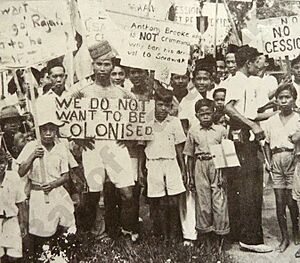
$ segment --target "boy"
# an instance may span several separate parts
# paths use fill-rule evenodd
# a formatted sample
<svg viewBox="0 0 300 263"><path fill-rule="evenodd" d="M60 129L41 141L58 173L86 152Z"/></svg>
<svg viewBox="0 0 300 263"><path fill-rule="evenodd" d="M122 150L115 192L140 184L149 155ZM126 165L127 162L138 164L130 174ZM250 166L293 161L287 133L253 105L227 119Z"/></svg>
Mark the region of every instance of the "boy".
<svg viewBox="0 0 300 263"><path fill-rule="evenodd" d="M185 192L184 182L186 178L186 173L184 161L182 153L183 147L183 143L186 138L179 119L169 115L172 103L173 95L171 91L164 88L158 88L154 94L155 104L155 117L153 129L154 133L154 139L146 143L145 151L146 161L146 167L148 171L147 178L148 191L147 195L152 203L156 205L157 215L153 220L154 226L154 231L161 227L161 234L166 242L175 237L178 223L178 200L179 194Z"/></svg>
<svg viewBox="0 0 300 263"><path fill-rule="evenodd" d="M224 109L225 102L226 90L225 88L218 88L214 90L213 95L213 99L215 103L216 111L221 111L221 113Z"/></svg>
<svg viewBox="0 0 300 263"><path fill-rule="evenodd" d="M210 248L210 237L209 233L213 232L219 236L219 251L222 247L223 236L229 233L229 224L227 202L227 197L225 191L222 186L223 182L222 175L220 170L215 169L209 147L211 145L220 144L223 138L226 138L226 129L220 125L214 125L212 121L212 117L214 110L214 104L213 100L203 99L196 103L195 108L196 116L200 123L194 126L189 130L183 153L188 156L188 171L190 182L195 185L196 193L196 227L199 233L205 234L205 240L209 250Z"/></svg>
<svg viewBox="0 0 300 263"><path fill-rule="evenodd" d="M58 132L58 128L62 124L53 116L42 114L39 117L39 125L41 136L41 146L38 145L37 141L31 141L24 147L17 160L19 167L19 175L22 177L27 175L30 181L29 216L29 233L31 234L34 246L33 251L37 257L39 251L44 243L51 241L59 229L58 226L76 230L75 224L73 203L68 193L63 186L68 181L69 177L68 152L64 142L60 142L57 136ZM41 178L39 158L43 158L45 167L45 181ZM46 203L45 196L49 198L49 203Z"/></svg>
<svg viewBox="0 0 300 263"><path fill-rule="evenodd" d="M26 198L19 176L15 171L7 171L7 167L8 161L4 150L2 147L0 150L0 262L17 262L17 258L22 258L22 238L27 234L26 217L26 212L24 202Z"/></svg>
<svg viewBox="0 0 300 263"><path fill-rule="evenodd" d="M293 110L297 96L296 90L292 84L286 84L280 86L276 91L275 96L280 108L280 112L270 118L265 124L266 142L265 147L267 156L269 163L272 163L272 167L266 167L271 170L273 174L273 185L276 201L276 209L277 217L282 237L281 242L276 249L281 253L285 251L289 244L289 239L287 227L286 212L286 207L287 205L290 211L293 230L293 236L295 244L299 244L300 240L299 234L298 219L299 212L296 201L292 197L292 189L295 166L294 161L294 145L289 139L297 130L299 119L299 114L294 112Z"/></svg>

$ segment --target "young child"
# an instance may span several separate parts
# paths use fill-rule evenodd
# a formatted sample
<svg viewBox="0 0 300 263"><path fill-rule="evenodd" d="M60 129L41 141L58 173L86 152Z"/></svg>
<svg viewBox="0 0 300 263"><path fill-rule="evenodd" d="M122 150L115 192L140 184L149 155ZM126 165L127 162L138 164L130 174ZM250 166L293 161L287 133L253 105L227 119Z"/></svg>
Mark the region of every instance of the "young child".
<svg viewBox="0 0 300 263"><path fill-rule="evenodd" d="M2 147L0 150L0 262L17 262L17 258L22 258L22 238L27 234L26 213L24 202L26 198L19 175L14 171L8 171L7 168L8 160L5 151Z"/></svg>
<svg viewBox="0 0 300 263"><path fill-rule="evenodd" d="M170 107L171 109L173 95L172 91L162 88L158 88L155 93L154 97L155 101L155 117L153 129L154 137L152 141L147 141L145 149L147 176L147 184L148 186L147 195L152 203L156 205L157 215L153 217L154 230L161 229L161 234L166 242L176 238L176 232L178 225L179 212L178 201L179 194L185 192L184 182L186 179L186 173L184 161L182 153L184 143L186 138L179 119L169 115Z"/></svg>
<svg viewBox="0 0 300 263"><path fill-rule="evenodd" d="M290 136L296 132L299 124L299 114L293 111L297 97L297 92L292 84L286 84L280 86L275 93L275 97L280 108L280 112L268 119L265 124L266 142L265 147L268 160L272 167L267 167L267 169L271 169L273 176L273 185L276 201L276 209L277 217L282 237L281 241L277 249L280 252L284 252L289 244L289 239L287 227L286 212L286 206L288 206L290 212L293 229L293 235L295 244L299 244L300 240L299 234L298 219L299 212L296 201L293 200L292 196L293 180L295 167L294 156L294 144L289 140Z"/></svg>
<svg viewBox="0 0 300 263"><path fill-rule="evenodd" d="M192 127L189 131L183 153L188 156L188 173L190 177L190 181L195 185L196 193L196 227L199 233L204 235L205 241L209 250L211 237L210 233L213 232L218 236L219 243L217 248L222 249L222 244L223 236L229 233L229 225L227 201L227 196L222 186L223 182L221 171L215 168L210 151L209 146L221 143L222 139L226 138L226 129L220 125L214 125L212 121L212 115L214 111L214 103L212 100L202 99L195 104L195 108L196 116L200 123Z"/></svg>
<svg viewBox="0 0 300 263"><path fill-rule="evenodd" d="M73 203L68 193L63 186L69 180L69 169L68 158L69 154L64 142L62 142L57 138L58 128L62 124L56 120L55 116L52 117L44 114L39 117L39 125L41 136L41 146L38 145L37 141L31 141L24 147L17 160L19 167L19 174L21 177L28 175L30 182L29 215L29 229L33 242L33 256L37 256L43 244L50 242L53 237L57 234L60 226L63 228L76 231L74 215L74 208ZM43 181L40 171L40 158L43 158L45 167L45 177ZM45 202L48 197L49 203Z"/></svg>
<svg viewBox="0 0 300 263"><path fill-rule="evenodd" d="M222 88L218 88L214 90L213 95L213 99L215 103L216 112L217 111L222 111L224 110L225 100L226 93L226 89Z"/></svg>

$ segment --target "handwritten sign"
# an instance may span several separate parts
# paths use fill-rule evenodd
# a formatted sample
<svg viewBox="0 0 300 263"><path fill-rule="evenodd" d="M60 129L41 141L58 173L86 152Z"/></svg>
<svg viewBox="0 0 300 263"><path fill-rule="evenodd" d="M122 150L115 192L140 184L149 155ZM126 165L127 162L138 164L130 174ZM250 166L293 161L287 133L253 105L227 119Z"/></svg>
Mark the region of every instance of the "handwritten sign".
<svg viewBox="0 0 300 263"><path fill-rule="evenodd" d="M84 25L86 33L87 44L89 47L93 45L98 42L100 42L105 39L106 26L107 22L107 15L104 6L104 0L78 0L78 6L82 21Z"/></svg>
<svg viewBox="0 0 300 263"><path fill-rule="evenodd" d="M67 5L67 1L49 0L28 0L26 1L0 1L0 68L17 67L24 67L43 62L55 57L65 54L68 48L72 50L75 48L75 44L70 19L70 13Z"/></svg>
<svg viewBox="0 0 300 263"><path fill-rule="evenodd" d="M262 36L263 46L263 51L264 53L274 57L281 57L287 55L298 55L300 51L300 16L289 16L291 17L271 18L258 21L260 22L259 28Z"/></svg>
<svg viewBox="0 0 300 263"><path fill-rule="evenodd" d="M225 7L223 3L218 3L218 9L217 20L215 21L215 16L216 4L214 3L202 2L201 7L199 1L195 0L185 0L187 1L176 0L174 8L175 10L175 21L180 23L192 25L199 30L203 32L202 39L205 46L211 47L214 45L215 31L215 22L216 22L217 26L217 45L222 44L230 29L230 23ZM200 28L200 14L204 20L203 23L204 29Z"/></svg>
<svg viewBox="0 0 300 263"><path fill-rule="evenodd" d="M89 138L115 140L152 140L152 123L154 119L154 101L141 101L133 99L118 99L96 98L84 98L80 99L72 98L65 99L57 98L56 103L57 108L56 113L57 118L66 124L60 130L62 137L77 138Z"/></svg>
<svg viewBox="0 0 300 263"><path fill-rule="evenodd" d="M140 68L140 67L152 70L156 70L159 63L162 68L168 67L171 73L185 74L187 68L191 42L198 41L197 33L191 26L178 24L168 21L156 20L116 13L108 11L109 14L112 20L119 29L119 33L111 34L115 37L110 40L113 46L118 50L124 66L127 66Z"/></svg>

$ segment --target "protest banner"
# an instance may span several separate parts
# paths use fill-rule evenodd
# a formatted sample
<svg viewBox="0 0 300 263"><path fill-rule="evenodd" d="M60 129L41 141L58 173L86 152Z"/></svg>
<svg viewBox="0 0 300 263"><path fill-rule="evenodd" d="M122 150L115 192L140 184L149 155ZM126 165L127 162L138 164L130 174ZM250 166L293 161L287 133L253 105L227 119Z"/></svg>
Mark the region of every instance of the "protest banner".
<svg viewBox="0 0 300 263"><path fill-rule="evenodd" d="M157 0L138 0L140 1L132 0L104 0L105 9L110 10L116 12L120 12L135 16L145 17L162 20L168 20L169 10L173 4L174 0L163 0L165 1Z"/></svg>
<svg viewBox="0 0 300 263"><path fill-rule="evenodd" d="M71 50L75 49L75 45L67 1L49 0L5 1L0 1L0 68L19 67L28 67L38 63L43 62L62 55L66 53L66 50Z"/></svg>
<svg viewBox="0 0 300 263"><path fill-rule="evenodd" d="M263 52L273 57L277 57L292 56L298 55L300 50L300 16L291 16L289 17L270 18L268 19L260 20L258 27L261 33L263 45Z"/></svg>
<svg viewBox="0 0 300 263"><path fill-rule="evenodd" d="M154 118L154 101L141 101L134 99L118 99L96 98L81 98L83 99L71 98L66 99L56 98L56 115L59 120L66 124L60 129L60 134L64 137L82 139L87 138L116 140L151 140L153 135L152 132L152 125Z"/></svg>
<svg viewBox="0 0 300 263"><path fill-rule="evenodd" d="M222 44L229 31L231 27L227 12L224 3L218 3L217 16L216 15L216 3L201 2L194 0L183 1L177 0L174 5L175 11L175 21L180 23L192 25L200 31L198 32L204 31L204 34L200 37L205 46L209 48L211 53L215 43L218 45ZM200 22L201 18L205 18L205 27L203 31L202 27L200 30ZM217 30L216 43L215 41L215 25L217 26Z"/></svg>
<svg viewBox="0 0 300 263"><path fill-rule="evenodd" d="M107 10L115 26L119 31L111 35L110 43L118 50L122 65L126 66L156 70L159 63L161 68L168 68L172 73L184 74L187 68L190 49L190 45L194 42L198 42L198 33L194 30L192 26L180 24L168 21L157 20L146 18L133 16L121 13L117 13Z"/></svg>

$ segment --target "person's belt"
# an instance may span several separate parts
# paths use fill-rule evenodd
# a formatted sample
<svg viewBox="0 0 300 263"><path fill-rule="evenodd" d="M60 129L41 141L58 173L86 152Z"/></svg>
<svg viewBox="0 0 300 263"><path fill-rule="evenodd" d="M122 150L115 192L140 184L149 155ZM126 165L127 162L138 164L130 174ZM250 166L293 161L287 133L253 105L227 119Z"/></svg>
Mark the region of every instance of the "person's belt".
<svg viewBox="0 0 300 263"><path fill-rule="evenodd" d="M31 190L39 191L43 191L43 190L42 186L34 184L31 184L30 189Z"/></svg>
<svg viewBox="0 0 300 263"><path fill-rule="evenodd" d="M198 153L200 154L196 154L196 158L202 161L211 160L213 159L213 156L209 153Z"/></svg>
<svg viewBox="0 0 300 263"><path fill-rule="evenodd" d="M287 152L292 152L295 150L293 149L288 148L284 147L282 147L278 148L276 147L271 150L271 151L273 155L278 153Z"/></svg>

